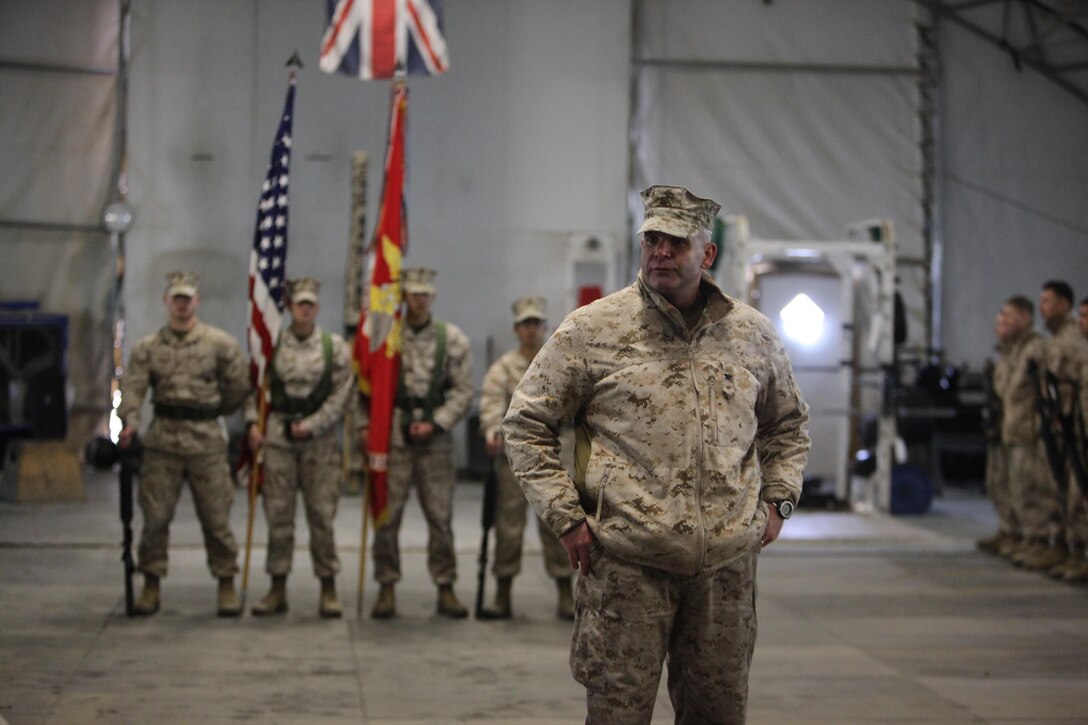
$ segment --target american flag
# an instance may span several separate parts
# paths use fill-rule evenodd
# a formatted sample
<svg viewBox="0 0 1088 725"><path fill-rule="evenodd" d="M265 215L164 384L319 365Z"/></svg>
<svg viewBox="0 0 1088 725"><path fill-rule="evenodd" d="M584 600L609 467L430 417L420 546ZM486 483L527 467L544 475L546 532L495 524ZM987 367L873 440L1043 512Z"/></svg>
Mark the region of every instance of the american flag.
<svg viewBox="0 0 1088 725"><path fill-rule="evenodd" d="M250 365L251 381L259 396L259 408L263 423L267 409L265 374L281 326L284 304L288 227L288 175L291 152L291 133L295 86L295 77L291 76L283 113L276 134L257 212L254 239L250 257L248 311L248 342L251 361Z"/></svg>
<svg viewBox="0 0 1088 725"><path fill-rule="evenodd" d="M339 72L366 80L394 77L396 71L403 68L408 75L441 75L448 69L449 61L446 43L442 29L441 0L327 0L329 24L322 41L319 68L328 73Z"/></svg>

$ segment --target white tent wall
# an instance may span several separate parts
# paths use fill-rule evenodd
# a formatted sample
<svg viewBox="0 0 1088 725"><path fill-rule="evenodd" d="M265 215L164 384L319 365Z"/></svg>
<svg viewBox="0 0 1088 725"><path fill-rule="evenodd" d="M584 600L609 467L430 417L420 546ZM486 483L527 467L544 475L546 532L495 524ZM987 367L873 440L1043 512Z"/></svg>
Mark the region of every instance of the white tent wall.
<svg viewBox="0 0 1088 725"><path fill-rule="evenodd" d="M6 62L0 72L0 184L0 301L37 301L41 311L68 316L68 440L80 445L102 421L109 397L111 335L108 308L113 279L109 236L99 228L102 206L109 200L116 103L113 69L116 65L119 9L116 0L51 0L51 2L0 2L0 57Z"/></svg>
<svg viewBox="0 0 1088 725"><path fill-rule="evenodd" d="M913 4L899 0L785 0L771 4L701 0L646 0L641 3L636 53L640 61L637 117L636 187L654 183L678 183L723 203L723 213L746 215L753 237L768 239L844 240L848 224L870 218L889 218L894 224L900 261L900 289L907 303L910 346L925 349L926 322L921 153L919 149L918 80Z"/></svg>
<svg viewBox="0 0 1088 725"><path fill-rule="evenodd" d="M943 132L944 214L943 345L950 362L979 368L987 356L992 355L994 318L1003 301L1013 294L1022 294L1035 301L1045 280L1062 279L1072 285L1078 301L1088 294L1088 106L1030 68L1018 73L1008 55L952 24L941 27L942 65L941 119ZM1037 328L1044 329L1036 314Z"/></svg>

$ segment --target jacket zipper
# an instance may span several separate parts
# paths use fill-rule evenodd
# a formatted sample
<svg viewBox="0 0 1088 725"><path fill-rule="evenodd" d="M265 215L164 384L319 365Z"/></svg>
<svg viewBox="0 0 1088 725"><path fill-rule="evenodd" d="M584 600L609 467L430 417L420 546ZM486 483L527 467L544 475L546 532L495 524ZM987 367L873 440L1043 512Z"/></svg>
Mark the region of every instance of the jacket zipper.
<svg viewBox="0 0 1088 725"><path fill-rule="evenodd" d="M700 403L696 368L693 351L694 334L688 344L688 357L699 420L699 426L697 431L698 442L697 470L695 483L697 527L699 549L698 566L695 573L701 572L705 564L706 552L706 537L702 506L702 491L704 448L703 434L705 423Z"/></svg>

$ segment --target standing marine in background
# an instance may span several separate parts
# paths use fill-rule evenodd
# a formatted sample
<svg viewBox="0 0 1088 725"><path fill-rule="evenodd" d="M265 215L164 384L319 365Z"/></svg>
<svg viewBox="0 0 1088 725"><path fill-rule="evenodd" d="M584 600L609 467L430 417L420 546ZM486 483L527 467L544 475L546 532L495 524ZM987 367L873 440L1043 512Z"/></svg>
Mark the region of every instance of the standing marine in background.
<svg viewBox="0 0 1088 725"><path fill-rule="evenodd" d="M436 295L435 270L417 267L401 270L407 312L402 334L401 360L388 463L388 518L375 532L373 554L375 577L381 587L371 616L385 619L395 615L395 585L401 578L399 531L410 487L415 487L428 525L428 570L438 589L437 613L452 618L465 618L468 612L454 593L453 584L456 579L456 562L452 526L452 510L455 479L451 428L465 416L473 397L471 348L468 338L456 325L434 318L430 312ZM360 449L366 451L368 434L367 404L360 405L357 427Z"/></svg>
<svg viewBox="0 0 1088 725"><path fill-rule="evenodd" d="M980 548L1009 558L1025 546L1025 542L1045 538L1048 533L1054 504L1039 437L1035 382L1029 371L1029 361L1041 359L1044 339L1033 329L1034 305L1025 297L1018 295L1008 299L999 312L995 329L1000 357L994 368L993 389L1002 413L993 431L998 442L990 448L996 460L987 464L987 488L999 520L1000 530L996 537L980 542Z"/></svg>
<svg viewBox="0 0 1088 725"><path fill-rule="evenodd" d="M269 532L266 569L272 580L270 591L250 609L257 616L287 613L286 579L292 568L296 503L301 490L306 513L313 572L321 581L319 612L322 617L340 617L342 612L334 580L340 568L334 537L334 521L340 493L340 446L336 434L352 392L353 378L349 350L342 336L324 331L316 323L319 307L319 281L305 277L287 281L288 309L291 316L291 326L280 334L269 368L269 392L270 408L265 434L260 431L256 392L250 395L246 408L247 442L254 453L263 449L264 465L263 501Z"/></svg>
<svg viewBox="0 0 1088 725"><path fill-rule="evenodd" d="M199 321L196 314L200 301L197 276L190 272L170 273L164 299L169 315L167 326L135 343L121 384L122 397L118 412L123 424L118 443L123 450L132 444L140 427L141 407L150 388L154 415L143 442L145 450L138 497L144 521L138 551L138 570L144 574L144 588L134 607L137 615L149 616L160 609L160 579L167 575L169 531L184 480L188 480L203 533L208 566L218 581L217 612L220 616L239 616L242 607L233 584L238 548L230 528L229 513L233 498L233 485L227 453L227 435L218 417L240 408L250 388L247 360L236 340L225 331Z"/></svg>
<svg viewBox="0 0 1088 725"><path fill-rule="evenodd" d="M1072 315L1074 296L1072 288L1064 281L1052 280L1045 283L1041 292L1039 304L1040 313L1051 335L1045 343L1043 368L1056 378L1063 422L1071 422L1074 411L1081 368L1088 355L1088 344ZM1019 562L1025 569L1046 571L1056 578L1072 581L1088 580L1088 571L1085 548L1088 541L1088 508L1073 471L1070 458L1074 451L1067 450L1064 479L1054 483L1054 494L1060 496L1057 519L1049 546L1037 546L1033 552L1025 553Z"/></svg>
<svg viewBox="0 0 1088 725"><path fill-rule="evenodd" d="M1077 320L1078 327L1082 335L1088 340L1088 297L1081 299L1079 304Z"/></svg>
<svg viewBox="0 0 1088 725"><path fill-rule="evenodd" d="M502 423L515 389L542 345L547 331L546 302L543 298L523 297L513 303L514 333L518 340L518 347L507 352L490 367L483 379L480 402L480 422L488 455L495 459L497 482L495 509L496 540L493 573L498 582L494 607L484 611L488 618L503 619L511 617L511 590L513 578L520 572L523 540L528 503L514 476L504 450ZM545 568L549 576L556 580L559 592L557 616L572 621L574 617L571 583L571 570L566 552L553 532L538 517L537 522L544 555ZM563 449L569 449L573 443L572 439Z"/></svg>

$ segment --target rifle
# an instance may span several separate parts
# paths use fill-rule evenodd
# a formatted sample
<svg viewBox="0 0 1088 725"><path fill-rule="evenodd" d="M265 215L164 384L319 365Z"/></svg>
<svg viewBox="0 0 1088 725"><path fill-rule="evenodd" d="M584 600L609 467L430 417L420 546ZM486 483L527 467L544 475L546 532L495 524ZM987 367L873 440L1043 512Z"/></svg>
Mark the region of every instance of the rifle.
<svg viewBox="0 0 1088 725"><path fill-rule="evenodd" d="M1083 494L1088 498L1088 473L1086 463L1084 459L1084 450L1081 444L1083 437L1078 440L1078 427L1083 434L1083 420L1080 415L1079 397L1074 386L1070 414L1060 416L1061 431L1065 445L1066 457L1075 482ZM1052 390L1057 410L1061 411L1060 396L1057 378L1053 372L1047 371L1047 378L1048 387Z"/></svg>
<svg viewBox="0 0 1088 725"><path fill-rule="evenodd" d="M1064 501L1066 485L1065 470L1065 452L1061 446L1062 415L1057 399L1058 392L1056 386L1044 384L1044 375L1035 359L1028 361L1027 371L1033 382L1036 396L1036 411L1040 417L1040 433L1043 441L1047 459L1052 476Z"/></svg>
<svg viewBox="0 0 1088 725"><path fill-rule="evenodd" d="M1003 409L1001 400L997 393L994 383L994 376L995 366L992 360L987 360L984 375L984 386L986 394L986 403L982 410L982 424L987 441L992 445L998 445L1001 441L1001 429L1003 417Z"/></svg>
<svg viewBox="0 0 1088 725"><path fill-rule="evenodd" d="M1080 400L1079 383L1073 392L1073 407L1070 415L1072 436L1075 442L1072 455L1077 456L1083 472L1088 470L1088 432L1086 432L1086 423ZM1085 478L1077 481L1081 486L1082 492L1088 499L1088 488L1085 488Z"/></svg>
<svg viewBox="0 0 1088 725"><path fill-rule="evenodd" d="M495 465L493 463L489 468L484 487L484 494L481 519L482 531L482 540L478 557L477 588L474 611L474 615L476 619L486 618L484 608L484 602L489 535L490 531L494 524L498 483Z"/></svg>
<svg viewBox="0 0 1088 725"><path fill-rule="evenodd" d="M142 448L136 439L125 449L121 449L119 454L120 466L119 480L120 490L120 517L123 531L122 550L122 560L124 568L125 594L125 616L135 616L133 576L135 569L132 551L133 535L131 523L133 516L133 475L139 465Z"/></svg>

